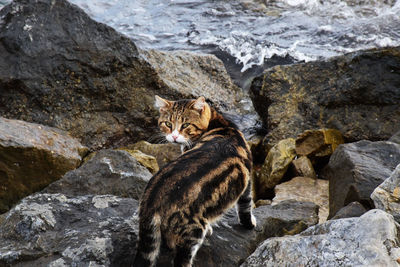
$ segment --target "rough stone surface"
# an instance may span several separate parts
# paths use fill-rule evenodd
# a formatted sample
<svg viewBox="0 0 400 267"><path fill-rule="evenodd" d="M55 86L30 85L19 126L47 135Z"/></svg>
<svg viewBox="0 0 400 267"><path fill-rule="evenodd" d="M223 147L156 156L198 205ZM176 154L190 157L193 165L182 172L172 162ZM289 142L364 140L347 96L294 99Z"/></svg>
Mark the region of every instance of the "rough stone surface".
<svg viewBox="0 0 400 267"><path fill-rule="evenodd" d="M110 194L122 197L129 197L138 200L140 197L152 175L147 168L143 166L133 157L127 151L117 150L101 150L90 160L77 169L67 173L59 180L51 184L42 191L46 193L61 193L68 196L95 195L99 195Z"/></svg>
<svg viewBox="0 0 400 267"><path fill-rule="evenodd" d="M400 124L400 92L399 88L400 74L400 47L393 47L353 52L342 56L332 58L325 61L316 61L305 63L274 67L266 70L262 75L254 79L250 91L255 108L259 114L268 130L268 137L271 143L290 137L294 137L308 129L329 128L338 129L343 135L347 143L364 139L373 140L387 140L397 131Z"/></svg>
<svg viewBox="0 0 400 267"><path fill-rule="evenodd" d="M134 144L130 144L123 148L121 149L135 150L139 150L144 153L155 157L160 168L180 156L181 154L180 146L175 144L170 143L164 144L154 144L144 141L140 141Z"/></svg>
<svg viewBox="0 0 400 267"><path fill-rule="evenodd" d="M154 95L157 94L170 99L176 99L198 97L204 87L209 86L208 92L212 102L222 110L245 110L243 101L251 102L229 79L221 61L213 56L188 53L141 52L130 39L103 24L94 21L78 7L64 0L17 0L0 10L0 74L0 115L5 117L39 123L59 128L67 131L73 136L81 139L82 143L93 150L105 147L115 147L145 139L158 132L156 120L158 110L154 109ZM183 70L178 68L185 68L185 73L176 81L177 75Z"/></svg>
<svg viewBox="0 0 400 267"><path fill-rule="evenodd" d="M335 151L332 155L326 168L321 175L325 178L329 179L329 218L333 217L339 209L354 201L358 201L368 209L374 206L370 198L372 192L377 187L386 179L387 179L400 161L400 145L386 141L373 142L369 141L360 141L358 142L341 145Z"/></svg>
<svg viewBox="0 0 400 267"><path fill-rule="evenodd" d="M52 266L56 267L71 266L129 266L134 256L138 229L137 224L138 218L136 213L138 206L138 202L132 199L122 198L110 195L82 196L69 198L62 194L36 194L26 198L19 204L8 212L5 220L0 223L0 266Z"/></svg>
<svg viewBox="0 0 400 267"><path fill-rule="evenodd" d="M19 200L25 196L42 189L52 182L60 178L68 171L74 169L80 165L83 156L87 153L87 148L81 145L76 139L69 136L66 132L53 128L37 124L16 120L11 120L0 117L0 213L4 212Z"/></svg>
<svg viewBox="0 0 400 267"><path fill-rule="evenodd" d="M396 132L392 137L390 137L389 141L399 144L400 144L400 131Z"/></svg>
<svg viewBox="0 0 400 267"><path fill-rule="evenodd" d="M387 179L374 190L371 196L371 198L374 202L376 208L381 209L393 215L396 221L400 223L400 163L392 173L388 179Z"/></svg>
<svg viewBox="0 0 400 267"><path fill-rule="evenodd" d="M159 167L156 159L154 156L148 155L144 153L139 150L121 149L126 151L134 157L138 162L144 166L153 174L155 174L157 171L158 173Z"/></svg>
<svg viewBox="0 0 400 267"><path fill-rule="evenodd" d="M363 205L358 202L355 201L350 203L346 206L342 208L336 213L334 217L331 218L331 220L346 218L356 217L360 217L362 215L367 212L367 211Z"/></svg>
<svg viewBox="0 0 400 267"><path fill-rule="evenodd" d="M254 214L257 219L257 227L253 230L247 230L242 228L238 222L236 211L232 209L213 227L214 232L212 236L207 238L198 252L193 265L195 267L224 266L237 266L253 252L259 243L267 238L274 236L281 236L287 234L296 234L302 231L311 225L315 225L318 221L317 212L318 208L315 204L307 202L286 201L274 206L263 206L255 209ZM171 260L174 257L166 251L157 264L158 267L173 267Z"/></svg>
<svg viewBox="0 0 400 267"><path fill-rule="evenodd" d="M310 177L311 178L317 179L317 176L312 164L309 158L305 156L302 156L292 161L293 171L296 176Z"/></svg>
<svg viewBox="0 0 400 267"><path fill-rule="evenodd" d="M279 182L285 174L290 164L296 155L295 150L295 140L291 138L282 140L273 147L271 149L267 155L259 173L256 178L255 183L255 191L258 199L263 197L264 192L269 189L273 189L275 185L279 183Z"/></svg>
<svg viewBox="0 0 400 267"><path fill-rule="evenodd" d="M312 157L319 157L330 156L337 147L339 145L344 143L343 137L339 131L334 129L320 129L318 130L308 130L301 134L296 138L296 152L298 155Z"/></svg>
<svg viewBox="0 0 400 267"><path fill-rule="evenodd" d="M329 183L327 180L315 179L307 177L293 177L290 181L280 184L275 187L275 196L271 205L275 205L285 200L290 200L305 201L312 202L319 206L319 223L325 222L328 216L329 212Z"/></svg>
<svg viewBox="0 0 400 267"><path fill-rule="evenodd" d="M242 267L251 266L322 266L391 266L395 267L399 265L396 260L400 257L398 233L398 226L391 215L381 210L371 210L362 216L357 218L342 219L331 221L311 227L297 235L273 238L268 239L262 243L252 255L241 265Z"/></svg>

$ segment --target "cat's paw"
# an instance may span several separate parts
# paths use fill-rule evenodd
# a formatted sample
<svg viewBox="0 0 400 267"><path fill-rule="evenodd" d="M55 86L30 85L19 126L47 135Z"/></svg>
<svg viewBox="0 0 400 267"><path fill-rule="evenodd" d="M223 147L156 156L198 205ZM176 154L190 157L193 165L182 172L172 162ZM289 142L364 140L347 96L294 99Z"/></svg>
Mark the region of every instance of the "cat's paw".
<svg viewBox="0 0 400 267"><path fill-rule="evenodd" d="M243 226L244 227L247 229L251 229L255 228L257 224L255 216L252 214L248 214L250 215L246 216L246 219L242 218L241 218L240 222Z"/></svg>

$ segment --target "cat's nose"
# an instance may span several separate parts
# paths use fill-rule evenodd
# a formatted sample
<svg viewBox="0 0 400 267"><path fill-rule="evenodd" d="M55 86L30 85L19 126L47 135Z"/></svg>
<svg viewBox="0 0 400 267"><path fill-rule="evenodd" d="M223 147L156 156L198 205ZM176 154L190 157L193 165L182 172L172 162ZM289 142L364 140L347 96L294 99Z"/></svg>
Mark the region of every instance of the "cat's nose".
<svg viewBox="0 0 400 267"><path fill-rule="evenodd" d="M173 140L176 141L178 137L179 136L172 136Z"/></svg>

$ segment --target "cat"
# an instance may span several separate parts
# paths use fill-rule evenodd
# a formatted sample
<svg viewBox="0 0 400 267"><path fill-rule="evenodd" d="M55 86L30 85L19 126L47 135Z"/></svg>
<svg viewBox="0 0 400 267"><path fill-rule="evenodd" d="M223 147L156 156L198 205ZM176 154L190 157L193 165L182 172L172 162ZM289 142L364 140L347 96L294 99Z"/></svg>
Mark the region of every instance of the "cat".
<svg viewBox="0 0 400 267"><path fill-rule="evenodd" d="M246 229L253 229L256 225L256 220L252 213L252 203L250 175L252 164L252 158L249 147L242 134L234 124L226 119L206 102L203 96L196 99L171 101L156 96L155 106L159 109L160 115L158 121L159 126L168 141L184 145L187 149L182 155L162 168L150 180L142 196L139 211L139 236L137 252L133 267L155 266L162 241L171 249L175 249L174 266L192 266L193 260L206 235L212 235L211 223L215 222L223 213L236 204L239 221Z"/></svg>

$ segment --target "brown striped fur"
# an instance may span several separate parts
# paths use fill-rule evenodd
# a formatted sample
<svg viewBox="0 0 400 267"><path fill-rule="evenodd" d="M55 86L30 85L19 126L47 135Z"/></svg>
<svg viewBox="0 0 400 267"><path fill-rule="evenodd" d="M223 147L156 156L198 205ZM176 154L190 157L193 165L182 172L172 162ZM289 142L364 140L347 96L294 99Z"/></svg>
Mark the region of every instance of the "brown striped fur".
<svg viewBox="0 0 400 267"><path fill-rule="evenodd" d="M159 127L166 135L177 134L181 136L169 139L184 144L188 148L179 158L164 167L149 181L141 200L139 215L139 243L134 266L154 266L159 252L162 239L168 247L176 250L174 261L174 266L191 266L194 256L204 240L206 234L212 234L211 223L215 222L226 210L236 204L240 222L245 228L252 229L255 225L255 220L252 214L252 206L250 176L252 164L251 154L243 135L234 124L230 122L206 103L204 97L192 100L169 101L156 96L156 105L160 110Z"/></svg>

